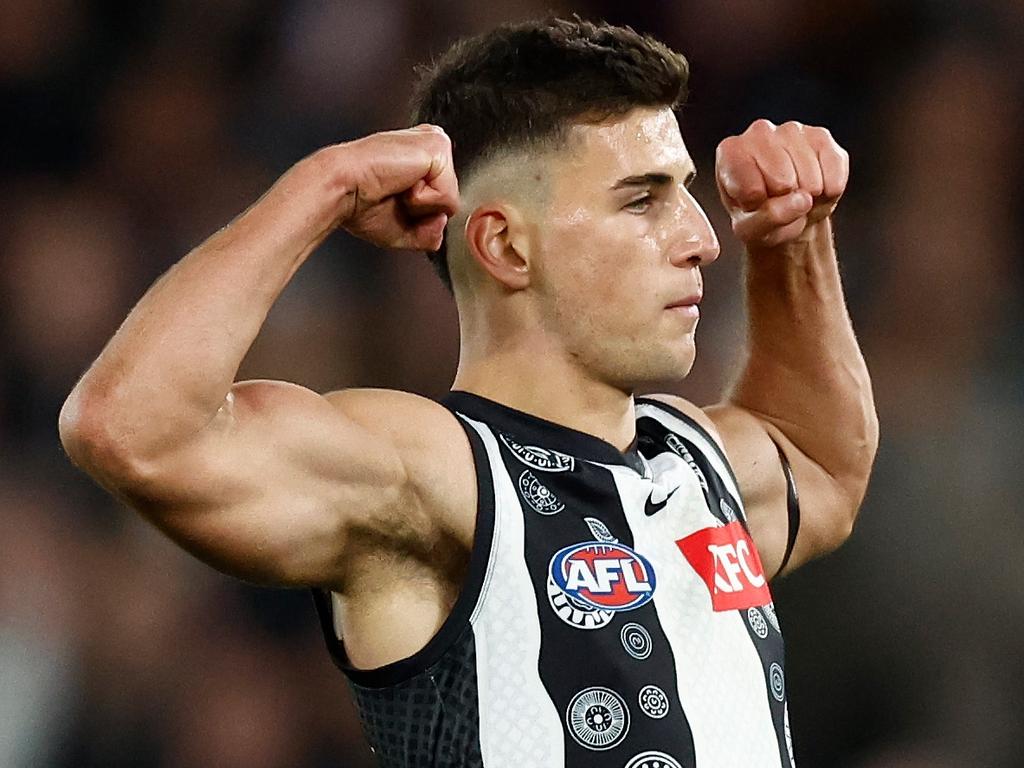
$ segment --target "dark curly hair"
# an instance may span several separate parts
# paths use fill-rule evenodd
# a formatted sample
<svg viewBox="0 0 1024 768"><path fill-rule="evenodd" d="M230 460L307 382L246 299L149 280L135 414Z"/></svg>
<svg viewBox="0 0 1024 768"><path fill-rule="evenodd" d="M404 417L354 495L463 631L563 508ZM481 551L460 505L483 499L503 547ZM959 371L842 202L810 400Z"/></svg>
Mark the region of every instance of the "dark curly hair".
<svg viewBox="0 0 1024 768"><path fill-rule="evenodd" d="M685 101L689 69L685 58L653 38L628 28L574 18L504 24L485 34L457 41L432 64L418 68L419 80L412 99L413 124L429 123L441 126L452 140L455 172L464 179L479 162L496 153L545 144L557 146L566 140L571 123L595 122L626 113L635 107L678 107ZM427 254L448 290L452 289L445 242L439 251Z"/></svg>

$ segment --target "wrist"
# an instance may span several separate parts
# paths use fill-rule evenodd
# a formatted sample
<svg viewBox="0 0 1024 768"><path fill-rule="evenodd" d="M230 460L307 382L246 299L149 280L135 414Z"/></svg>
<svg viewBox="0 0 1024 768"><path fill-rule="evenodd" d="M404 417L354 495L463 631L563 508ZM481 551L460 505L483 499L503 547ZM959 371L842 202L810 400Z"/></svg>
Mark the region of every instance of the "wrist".
<svg viewBox="0 0 1024 768"><path fill-rule="evenodd" d="M808 225L801 234L791 240L772 246L761 245L754 243L746 243L747 268L757 270L762 268L775 269L782 267L799 268L823 255L834 255L831 217L826 217Z"/></svg>
<svg viewBox="0 0 1024 768"><path fill-rule="evenodd" d="M251 209L264 209L271 212L269 219L290 222L287 227L302 239L314 245L319 243L332 231L346 222L354 212L356 199L355 186L350 177L345 159L344 145L333 145L315 151L292 166Z"/></svg>

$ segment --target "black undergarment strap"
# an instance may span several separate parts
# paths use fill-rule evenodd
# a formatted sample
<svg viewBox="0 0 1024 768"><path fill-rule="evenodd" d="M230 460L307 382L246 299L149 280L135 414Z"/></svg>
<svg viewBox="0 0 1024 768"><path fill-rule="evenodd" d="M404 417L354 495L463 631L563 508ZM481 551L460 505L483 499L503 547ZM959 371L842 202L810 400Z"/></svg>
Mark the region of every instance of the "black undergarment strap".
<svg viewBox="0 0 1024 768"><path fill-rule="evenodd" d="M787 487L788 536L786 549L782 563L775 575L780 574L788 563L795 545L800 525L800 517L799 498L794 478L790 464L781 446L772 438L779 455L786 481Z"/></svg>

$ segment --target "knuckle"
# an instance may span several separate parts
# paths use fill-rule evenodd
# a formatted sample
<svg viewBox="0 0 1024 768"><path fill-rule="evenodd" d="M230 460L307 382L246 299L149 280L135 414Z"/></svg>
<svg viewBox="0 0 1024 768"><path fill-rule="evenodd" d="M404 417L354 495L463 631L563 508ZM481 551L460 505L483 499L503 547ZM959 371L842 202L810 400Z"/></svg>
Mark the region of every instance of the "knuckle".
<svg viewBox="0 0 1024 768"><path fill-rule="evenodd" d="M828 161L830 167L835 168L837 164L840 167L849 165L849 155L847 151L837 144L832 143L820 150L820 154L823 160Z"/></svg>
<svg viewBox="0 0 1024 768"><path fill-rule="evenodd" d="M790 218L789 214L787 201L783 198L777 198L772 200L766 212L768 217L773 224L777 225L783 223Z"/></svg>
<svg viewBox="0 0 1024 768"><path fill-rule="evenodd" d="M830 149L834 149L842 151L842 149L829 130L823 127L815 127L812 131L808 131L809 136L816 147Z"/></svg>
<svg viewBox="0 0 1024 768"><path fill-rule="evenodd" d="M726 157L734 152L741 142L740 136L729 136L721 141L718 146L716 154L720 157Z"/></svg>
<svg viewBox="0 0 1024 768"><path fill-rule="evenodd" d="M774 132L776 130L777 126L767 119L761 118L753 122L748 129L751 133L760 134L765 134Z"/></svg>
<svg viewBox="0 0 1024 768"><path fill-rule="evenodd" d="M439 142L443 147L451 147L451 138L442 128L437 127L435 132L431 134L434 138L435 141Z"/></svg>

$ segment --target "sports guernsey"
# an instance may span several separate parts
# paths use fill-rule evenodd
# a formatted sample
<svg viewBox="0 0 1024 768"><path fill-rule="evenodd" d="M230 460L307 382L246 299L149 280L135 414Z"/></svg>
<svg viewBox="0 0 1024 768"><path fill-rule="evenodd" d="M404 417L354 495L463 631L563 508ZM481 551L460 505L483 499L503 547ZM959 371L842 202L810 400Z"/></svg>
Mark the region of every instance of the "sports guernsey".
<svg viewBox="0 0 1024 768"><path fill-rule="evenodd" d="M315 602L332 658L348 677L369 743L383 768L442 766L503 768L792 768L782 638L765 574L747 528L743 503L730 465L714 439L693 419L665 404L644 397L636 400L636 440L625 453L599 439L465 392L452 392L441 401L456 415L468 435L476 465L479 509L467 578L448 619L426 646L414 656L372 671L350 666L334 624L335 595L314 589Z"/></svg>

